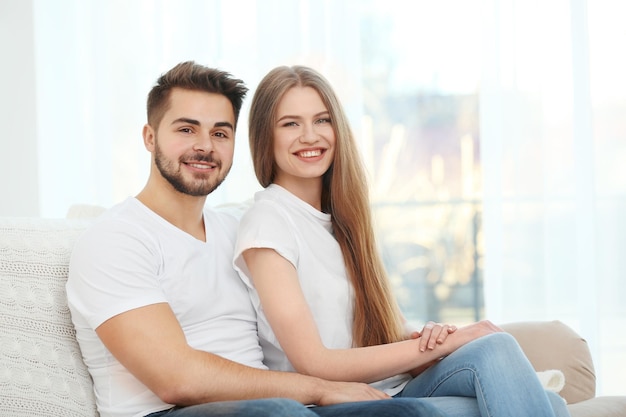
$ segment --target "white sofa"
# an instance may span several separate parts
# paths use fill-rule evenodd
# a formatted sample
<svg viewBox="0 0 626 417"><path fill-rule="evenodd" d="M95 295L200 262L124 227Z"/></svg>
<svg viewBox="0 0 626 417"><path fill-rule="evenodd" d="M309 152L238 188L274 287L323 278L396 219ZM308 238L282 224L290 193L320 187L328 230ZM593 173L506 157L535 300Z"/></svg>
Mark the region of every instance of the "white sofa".
<svg viewBox="0 0 626 417"><path fill-rule="evenodd" d="M83 362L69 314L64 287L67 278L69 257L76 238L94 220L86 218L74 218L83 214L70 211L68 219L12 218L0 218L0 415L15 417L59 416L70 417L98 416L90 377ZM626 417L626 397L595 397L595 378L593 364L585 341L565 325L556 322L514 323L504 325L518 340L537 370L558 369L564 371L566 383L561 394L568 402L572 417ZM100 209L94 208L89 214L97 214Z"/></svg>

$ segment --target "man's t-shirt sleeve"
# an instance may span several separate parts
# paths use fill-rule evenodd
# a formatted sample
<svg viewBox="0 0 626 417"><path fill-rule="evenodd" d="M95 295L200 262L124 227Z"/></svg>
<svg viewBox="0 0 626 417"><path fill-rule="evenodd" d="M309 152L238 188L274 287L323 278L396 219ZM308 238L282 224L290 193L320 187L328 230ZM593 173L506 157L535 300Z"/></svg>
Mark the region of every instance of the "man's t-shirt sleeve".
<svg viewBox="0 0 626 417"><path fill-rule="evenodd" d="M67 288L68 302L73 314L80 314L90 327L95 329L105 321L117 315L130 310L148 305L167 301L159 283L159 274L162 269L162 259L158 250L158 243L134 225L119 221L109 221L96 224L78 240L72 253Z"/></svg>

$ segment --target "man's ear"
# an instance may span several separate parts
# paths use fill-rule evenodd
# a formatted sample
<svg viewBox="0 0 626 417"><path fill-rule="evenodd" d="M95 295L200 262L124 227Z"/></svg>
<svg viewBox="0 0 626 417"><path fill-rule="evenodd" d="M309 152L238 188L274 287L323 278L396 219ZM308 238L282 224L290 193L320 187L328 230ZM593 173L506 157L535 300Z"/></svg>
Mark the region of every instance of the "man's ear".
<svg viewBox="0 0 626 417"><path fill-rule="evenodd" d="M142 134L144 142L144 145L149 152L153 152L155 148L155 138L156 134L153 128L148 124L146 124L143 128Z"/></svg>

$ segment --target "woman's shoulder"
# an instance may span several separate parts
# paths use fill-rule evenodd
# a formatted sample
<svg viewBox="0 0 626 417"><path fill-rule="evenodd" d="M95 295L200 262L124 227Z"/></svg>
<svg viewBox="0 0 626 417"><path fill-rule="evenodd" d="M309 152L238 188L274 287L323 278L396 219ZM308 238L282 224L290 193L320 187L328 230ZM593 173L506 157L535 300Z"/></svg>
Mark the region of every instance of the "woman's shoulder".
<svg viewBox="0 0 626 417"><path fill-rule="evenodd" d="M280 193L276 193L274 189L269 187L256 193L254 197L254 202L246 211L241 218L239 226L240 233L245 232L278 234L286 232L289 233L294 233L295 223L293 213L289 210L290 204L281 197Z"/></svg>
<svg viewBox="0 0 626 417"><path fill-rule="evenodd" d="M241 223L248 222L269 221L283 219L287 216L284 203L281 203L280 199L276 199L270 193L266 193L267 189L257 193L253 202L243 215L241 219Z"/></svg>

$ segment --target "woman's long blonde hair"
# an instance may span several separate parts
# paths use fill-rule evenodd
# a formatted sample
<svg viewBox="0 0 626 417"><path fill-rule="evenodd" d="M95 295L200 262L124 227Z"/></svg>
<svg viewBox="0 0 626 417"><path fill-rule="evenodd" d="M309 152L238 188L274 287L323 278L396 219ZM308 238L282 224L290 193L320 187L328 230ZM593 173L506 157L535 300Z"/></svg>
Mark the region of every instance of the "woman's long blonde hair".
<svg viewBox="0 0 626 417"><path fill-rule="evenodd" d="M311 87L317 91L329 112L336 139L334 161L323 177L322 210L331 215L334 233L342 251L347 271L355 291L353 331L353 346L368 346L389 343L403 339L400 311L390 286L374 237L365 171L349 124L343 108L329 82L315 70L303 66L283 67L274 68L265 76L257 88L252 101L249 118L249 142L256 176L262 186L266 187L274 181L276 170L273 148L273 132L278 104L286 92L293 87Z"/></svg>

